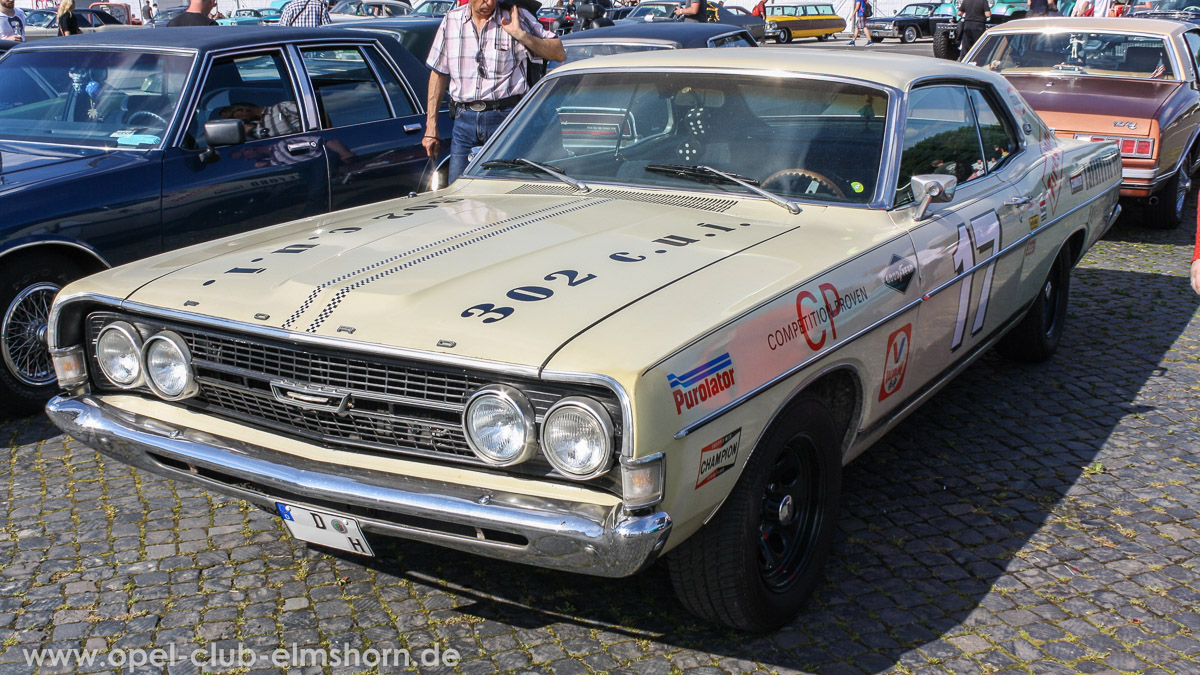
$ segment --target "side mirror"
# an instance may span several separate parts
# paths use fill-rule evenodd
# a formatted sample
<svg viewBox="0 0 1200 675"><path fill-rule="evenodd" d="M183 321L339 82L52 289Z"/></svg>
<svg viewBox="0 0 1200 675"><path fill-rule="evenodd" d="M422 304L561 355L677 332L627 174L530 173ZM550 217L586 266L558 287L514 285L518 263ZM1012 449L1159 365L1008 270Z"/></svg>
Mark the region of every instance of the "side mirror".
<svg viewBox="0 0 1200 675"><path fill-rule="evenodd" d="M201 161L205 163L214 162L221 157L214 148L223 146L238 145L244 143L246 139L245 127L241 120L233 119L222 119L207 122L204 126L208 147L200 155Z"/></svg>
<svg viewBox="0 0 1200 675"><path fill-rule="evenodd" d="M954 176L935 174L912 176L910 186L918 205L913 219L919 221L925 218L929 206L933 203L944 203L952 200L957 186L957 180Z"/></svg>

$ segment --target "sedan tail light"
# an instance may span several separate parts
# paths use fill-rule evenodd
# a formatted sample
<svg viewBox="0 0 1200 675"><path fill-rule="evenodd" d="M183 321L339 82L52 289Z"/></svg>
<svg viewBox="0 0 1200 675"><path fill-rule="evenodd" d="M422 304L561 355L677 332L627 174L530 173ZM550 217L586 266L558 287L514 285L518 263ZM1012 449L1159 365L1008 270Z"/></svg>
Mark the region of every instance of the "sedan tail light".
<svg viewBox="0 0 1200 675"><path fill-rule="evenodd" d="M1117 136L1103 136L1087 134L1075 134L1074 139L1094 142L1111 141L1117 142L1122 156L1130 158L1154 158L1155 139L1135 139Z"/></svg>

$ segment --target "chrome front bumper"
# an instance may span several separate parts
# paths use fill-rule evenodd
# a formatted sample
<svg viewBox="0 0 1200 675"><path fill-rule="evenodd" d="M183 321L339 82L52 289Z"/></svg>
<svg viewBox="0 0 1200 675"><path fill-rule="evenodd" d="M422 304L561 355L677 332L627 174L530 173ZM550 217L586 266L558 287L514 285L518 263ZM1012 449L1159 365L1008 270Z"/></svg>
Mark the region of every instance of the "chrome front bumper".
<svg viewBox="0 0 1200 675"><path fill-rule="evenodd" d="M476 554L543 567L607 577L624 577L640 571L657 557L671 532L672 520L665 511L634 517L615 507L569 502L323 463L170 424L122 410L89 395L54 397L45 408L50 420L63 431L100 452L135 467L209 488L274 510L277 501L319 510L332 510L357 519L365 532L423 541Z"/></svg>

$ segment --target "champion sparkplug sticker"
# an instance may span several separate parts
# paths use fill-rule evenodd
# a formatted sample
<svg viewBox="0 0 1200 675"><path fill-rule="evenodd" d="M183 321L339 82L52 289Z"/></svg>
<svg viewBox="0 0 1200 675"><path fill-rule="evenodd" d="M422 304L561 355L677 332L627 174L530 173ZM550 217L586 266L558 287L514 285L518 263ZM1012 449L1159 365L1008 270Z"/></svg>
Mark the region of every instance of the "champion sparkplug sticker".
<svg viewBox="0 0 1200 675"><path fill-rule="evenodd" d="M667 378L670 385L678 416L684 409L689 410L721 392L725 391L735 384L733 363L730 354L727 352L681 375L668 374Z"/></svg>
<svg viewBox="0 0 1200 675"><path fill-rule="evenodd" d="M697 489L734 467L740 443L740 436L741 428L702 448L696 486Z"/></svg>

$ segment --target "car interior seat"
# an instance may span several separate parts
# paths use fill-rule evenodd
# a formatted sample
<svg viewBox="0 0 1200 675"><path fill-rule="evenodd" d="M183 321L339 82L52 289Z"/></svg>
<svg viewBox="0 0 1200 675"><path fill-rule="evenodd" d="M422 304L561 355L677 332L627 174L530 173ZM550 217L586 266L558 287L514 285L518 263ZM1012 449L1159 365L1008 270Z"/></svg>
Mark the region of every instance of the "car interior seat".
<svg viewBox="0 0 1200 675"><path fill-rule="evenodd" d="M1128 47L1125 56L1124 70L1129 72L1146 73L1153 73L1159 65L1164 65L1168 76L1173 72L1169 60L1166 56L1165 50L1161 47L1139 46Z"/></svg>

